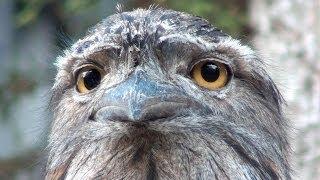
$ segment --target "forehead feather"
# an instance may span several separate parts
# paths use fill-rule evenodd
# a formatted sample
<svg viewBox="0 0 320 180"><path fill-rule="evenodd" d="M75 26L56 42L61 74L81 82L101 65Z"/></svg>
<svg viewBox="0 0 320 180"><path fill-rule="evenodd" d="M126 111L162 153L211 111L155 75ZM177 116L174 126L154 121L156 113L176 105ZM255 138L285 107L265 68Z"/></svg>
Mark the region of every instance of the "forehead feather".
<svg viewBox="0 0 320 180"><path fill-rule="evenodd" d="M56 64L59 70L63 69L73 59L86 57L94 52L98 51L107 47L122 48L132 45L132 40L139 35L140 40L144 38L149 38L151 44L169 39L177 39L181 42L189 42L197 44L204 49L211 50L218 48L230 49L236 52L241 56L246 56L246 59L250 59L256 55L254 53L249 47L241 45L239 41L232 38L218 29L214 27L207 21L201 18L184 13L171 10L157 9L138 9L133 11L114 14L105 19L89 30L86 36L78 41L69 49L65 50L63 55L58 58Z"/></svg>
<svg viewBox="0 0 320 180"><path fill-rule="evenodd" d="M211 25L209 22L201 18L184 13L170 10L156 9L150 10L138 9L134 11L121 13L110 16L92 28L88 33L86 37L78 41L73 47L77 51L81 53L85 49L97 42L108 43L119 43L119 39L122 42L128 42L137 35L141 36L143 38L153 37L156 39L164 35L173 34L187 34L217 41L215 38L228 36L227 35Z"/></svg>

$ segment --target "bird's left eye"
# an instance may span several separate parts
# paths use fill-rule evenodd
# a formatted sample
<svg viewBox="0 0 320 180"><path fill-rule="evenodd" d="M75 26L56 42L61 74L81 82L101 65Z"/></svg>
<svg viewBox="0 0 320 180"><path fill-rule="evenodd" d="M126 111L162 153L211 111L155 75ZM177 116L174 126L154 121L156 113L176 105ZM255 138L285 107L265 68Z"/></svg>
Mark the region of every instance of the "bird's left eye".
<svg viewBox="0 0 320 180"><path fill-rule="evenodd" d="M100 84L102 76L101 73L101 71L96 68L89 68L91 69L86 69L82 71L78 74L76 87L77 87L78 92L83 93L84 93L88 92L96 87Z"/></svg>
<svg viewBox="0 0 320 180"><path fill-rule="evenodd" d="M228 71L228 66L225 64L219 62L213 61L203 61L194 65L194 66L191 72L191 75L194 80L199 86L212 90L218 89L224 87L229 79L230 74Z"/></svg>

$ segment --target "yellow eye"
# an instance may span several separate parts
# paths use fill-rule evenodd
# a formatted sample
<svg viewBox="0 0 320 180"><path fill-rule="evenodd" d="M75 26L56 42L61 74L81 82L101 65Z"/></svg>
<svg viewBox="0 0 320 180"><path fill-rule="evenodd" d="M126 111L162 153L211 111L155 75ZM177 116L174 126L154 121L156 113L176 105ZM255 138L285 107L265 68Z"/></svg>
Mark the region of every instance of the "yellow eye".
<svg viewBox="0 0 320 180"><path fill-rule="evenodd" d="M221 88L225 86L228 80L228 76L229 76L228 72L227 65L214 61L203 61L205 62L200 62L193 67L191 74L192 78L195 80L198 85L206 88L210 90L213 90Z"/></svg>
<svg viewBox="0 0 320 180"><path fill-rule="evenodd" d="M99 70L95 68L90 68L92 69L87 69L79 73L78 75L76 87L79 93L84 93L88 92L96 87L100 84L102 76L100 71Z"/></svg>

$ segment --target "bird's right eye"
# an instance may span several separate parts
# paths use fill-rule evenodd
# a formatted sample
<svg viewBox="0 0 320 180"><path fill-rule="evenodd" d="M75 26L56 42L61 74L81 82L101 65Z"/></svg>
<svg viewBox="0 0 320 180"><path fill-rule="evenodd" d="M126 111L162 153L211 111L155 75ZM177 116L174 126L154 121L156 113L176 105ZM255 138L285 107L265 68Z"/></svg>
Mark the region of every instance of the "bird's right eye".
<svg viewBox="0 0 320 180"><path fill-rule="evenodd" d="M78 74L76 88L79 93L86 93L95 88L100 84L102 78L102 74L101 71L96 68L88 68L90 69L85 69L81 71Z"/></svg>

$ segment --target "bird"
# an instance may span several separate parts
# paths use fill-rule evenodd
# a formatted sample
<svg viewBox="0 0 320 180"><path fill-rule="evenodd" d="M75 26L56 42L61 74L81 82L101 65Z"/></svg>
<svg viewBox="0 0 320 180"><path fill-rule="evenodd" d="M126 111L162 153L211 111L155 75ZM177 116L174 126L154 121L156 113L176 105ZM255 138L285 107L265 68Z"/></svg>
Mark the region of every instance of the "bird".
<svg viewBox="0 0 320 180"><path fill-rule="evenodd" d="M285 101L272 78L267 71L265 60L253 49L219 29L203 18L183 12L155 7L145 9L141 8L130 11L118 11L88 30L87 34L63 51L56 61L57 72L54 83L51 89L52 95L50 106L53 113L53 119L48 139L48 156L45 179L291 179L289 131L290 123L284 112Z"/></svg>

